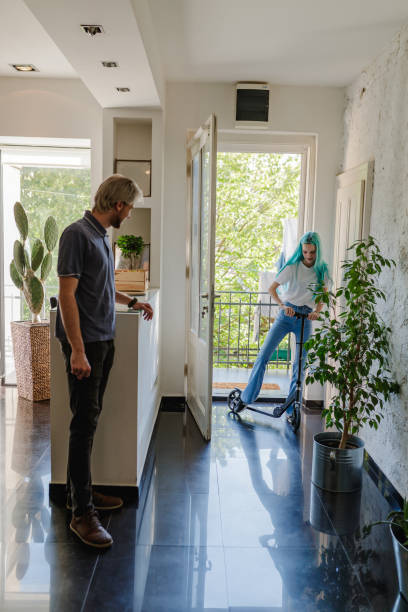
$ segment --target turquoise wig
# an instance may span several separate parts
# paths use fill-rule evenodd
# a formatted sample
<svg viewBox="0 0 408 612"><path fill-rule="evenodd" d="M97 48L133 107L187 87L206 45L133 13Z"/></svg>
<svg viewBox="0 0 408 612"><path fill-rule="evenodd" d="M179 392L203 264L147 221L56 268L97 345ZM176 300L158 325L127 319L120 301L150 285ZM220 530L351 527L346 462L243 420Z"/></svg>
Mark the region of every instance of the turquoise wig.
<svg viewBox="0 0 408 612"><path fill-rule="evenodd" d="M302 249L302 245L307 244L313 244L316 248L316 257L314 267L319 285L323 287L326 279L330 278L329 276L327 263L322 258L322 252L319 235L315 232L306 232L301 238L297 247L292 255L279 271L281 271L290 265L297 265L304 260Z"/></svg>

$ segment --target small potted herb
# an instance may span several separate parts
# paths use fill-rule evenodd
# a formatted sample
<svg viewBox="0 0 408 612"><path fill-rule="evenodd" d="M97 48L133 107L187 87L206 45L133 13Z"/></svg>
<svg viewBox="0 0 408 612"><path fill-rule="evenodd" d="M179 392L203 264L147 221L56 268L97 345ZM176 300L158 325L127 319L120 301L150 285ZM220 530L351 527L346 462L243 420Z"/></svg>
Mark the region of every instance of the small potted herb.
<svg viewBox="0 0 408 612"><path fill-rule="evenodd" d="M116 243L121 252L121 257L118 266L119 269L128 269L133 270L138 268L139 262L139 257L142 252L144 246L144 242L142 236L128 235L122 235L117 238Z"/></svg>

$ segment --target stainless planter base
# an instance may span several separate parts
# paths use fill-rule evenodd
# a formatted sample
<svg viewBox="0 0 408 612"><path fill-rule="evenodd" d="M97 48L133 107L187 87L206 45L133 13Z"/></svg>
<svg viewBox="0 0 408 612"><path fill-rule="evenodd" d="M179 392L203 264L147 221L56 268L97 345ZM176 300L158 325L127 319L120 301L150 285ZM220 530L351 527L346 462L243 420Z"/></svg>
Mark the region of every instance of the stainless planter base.
<svg viewBox="0 0 408 612"><path fill-rule="evenodd" d="M360 518L361 490L350 493L336 493L325 491L311 483L310 512L310 522L313 528L321 532L332 535L348 535L353 533L360 527ZM325 508L329 508L330 516L330 520L327 514Z"/></svg>
<svg viewBox="0 0 408 612"><path fill-rule="evenodd" d="M392 537L394 551L396 563L398 578L399 585L399 589L402 594L408 603L408 549L403 546L398 539L395 534L397 532L395 527L391 524L390 529Z"/></svg>
<svg viewBox="0 0 408 612"><path fill-rule="evenodd" d="M325 432L314 435L312 475L312 482L318 487L326 491L346 493L361 490L362 482L362 475L364 455L364 442L359 438L355 436L349 436L349 444L353 447L340 450L338 447L341 439L341 433L337 432Z"/></svg>

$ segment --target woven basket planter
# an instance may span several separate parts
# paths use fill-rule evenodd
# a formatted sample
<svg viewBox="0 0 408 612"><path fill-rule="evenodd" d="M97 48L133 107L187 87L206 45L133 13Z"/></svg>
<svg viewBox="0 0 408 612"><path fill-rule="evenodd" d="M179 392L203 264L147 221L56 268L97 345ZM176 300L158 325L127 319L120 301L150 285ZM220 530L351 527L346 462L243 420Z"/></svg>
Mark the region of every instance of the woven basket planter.
<svg viewBox="0 0 408 612"><path fill-rule="evenodd" d="M45 400L50 398L50 325L48 321L37 323L32 323L28 321L20 321L16 322L11 322L11 327L18 393L19 396L33 401L38 401Z"/></svg>

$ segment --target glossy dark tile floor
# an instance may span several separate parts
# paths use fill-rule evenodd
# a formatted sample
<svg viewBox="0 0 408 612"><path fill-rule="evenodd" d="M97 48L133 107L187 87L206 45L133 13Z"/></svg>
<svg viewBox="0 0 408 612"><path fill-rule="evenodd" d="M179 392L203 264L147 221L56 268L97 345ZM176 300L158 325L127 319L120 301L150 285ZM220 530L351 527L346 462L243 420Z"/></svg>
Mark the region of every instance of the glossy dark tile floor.
<svg viewBox="0 0 408 612"><path fill-rule="evenodd" d="M325 611L405 611L403 602L397 600L396 575L388 531L379 526L366 540L360 537L361 526L387 514L389 506L366 473L361 495L327 495L310 485L312 437L320 426L319 416L303 415L301 431L296 438L283 422L244 413L241 420L227 416L224 404L214 405L213 438L211 444L204 444L189 413L161 413L149 481L139 506L129 504L120 511L103 516L103 521L114 537L114 546L103 554L86 548L67 529L69 518L64 508L49 505L48 490L50 469L48 403L33 404L17 398L15 388L1 390L0 451L0 610L95 612L100 610L158 612L206 611L210 612Z"/></svg>

